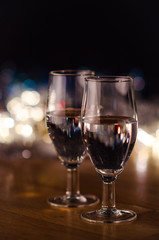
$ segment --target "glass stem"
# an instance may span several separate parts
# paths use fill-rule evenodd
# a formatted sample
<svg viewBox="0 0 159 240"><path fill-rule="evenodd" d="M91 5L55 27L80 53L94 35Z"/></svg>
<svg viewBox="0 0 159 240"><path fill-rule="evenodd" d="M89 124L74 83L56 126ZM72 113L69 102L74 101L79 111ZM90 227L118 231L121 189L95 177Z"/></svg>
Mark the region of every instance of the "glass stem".
<svg viewBox="0 0 159 240"><path fill-rule="evenodd" d="M108 182L103 182L103 190L102 205L102 210L108 210L106 211L110 210L115 209L116 205L115 207L115 180L114 182L106 183Z"/></svg>
<svg viewBox="0 0 159 240"><path fill-rule="evenodd" d="M66 195L67 197L71 197L76 196L80 194L79 187L79 172L78 168L75 168L71 169L67 168L67 180Z"/></svg>

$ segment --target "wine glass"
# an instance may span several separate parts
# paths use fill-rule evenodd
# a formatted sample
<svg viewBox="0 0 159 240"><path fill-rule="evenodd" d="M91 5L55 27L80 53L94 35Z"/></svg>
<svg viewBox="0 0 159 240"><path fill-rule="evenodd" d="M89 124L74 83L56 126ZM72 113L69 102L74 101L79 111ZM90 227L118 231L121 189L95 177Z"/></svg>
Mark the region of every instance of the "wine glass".
<svg viewBox="0 0 159 240"><path fill-rule="evenodd" d="M61 70L59 71L51 71L49 77L49 82L47 103L46 122L48 130L49 135L54 145L61 163L66 167L67 171L67 184L66 191L65 195L61 196L53 197L49 198L48 202L53 206L70 207L81 207L86 205L90 205L94 204L98 202L98 198L93 195L87 195L85 196L80 194L79 185L79 177L78 168L81 163L86 155L85 147L82 140L81 133L81 107L83 92L84 81L84 77L89 76L93 76L95 72L88 70Z"/></svg>
<svg viewBox="0 0 159 240"><path fill-rule="evenodd" d="M85 86L81 112L82 124L82 130L83 138L91 160L96 170L102 178L103 184L103 196L101 210L90 211L82 213L82 218L91 222L114 223L133 220L137 216L135 212L128 210L120 210L116 209L115 200L115 181L122 171L133 149L136 140L137 132L137 116L134 92L133 83L133 79L128 76L93 76L85 79Z"/></svg>

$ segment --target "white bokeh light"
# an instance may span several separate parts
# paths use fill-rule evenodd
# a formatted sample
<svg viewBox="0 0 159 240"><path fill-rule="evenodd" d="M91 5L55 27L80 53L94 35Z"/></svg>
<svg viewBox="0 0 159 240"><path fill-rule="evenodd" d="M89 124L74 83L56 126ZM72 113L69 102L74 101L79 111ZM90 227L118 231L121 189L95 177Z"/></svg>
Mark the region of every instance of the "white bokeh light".
<svg viewBox="0 0 159 240"><path fill-rule="evenodd" d="M44 114L43 110L39 107L34 107L33 109L32 107L31 116L31 117L33 120L38 122L43 120L44 116Z"/></svg>
<svg viewBox="0 0 159 240"><path fill-rule="evenodd" d="M23 135L25 137L30 137L32 135L33 131L33 129L31 125L28 124L24 124L26 125L23 125L21 131L21 135Z"/></svg>
<svg viewBox="0 0 159 240"><path fill-rule="evenodd" d="M138 132L137 139L141 142L146 146L151 147L153 144L155 140L155 138L151 135L147 133L147 132L140 128L139 127Z"/></svg>
<svg viewBox="0 0 159 240"><path fill-rule="evenodd" d="M22 91L21 98L22 102L28 105L33 106L37 105L40 101L40 94L36 91L24 91L23 93Z"/></svg>

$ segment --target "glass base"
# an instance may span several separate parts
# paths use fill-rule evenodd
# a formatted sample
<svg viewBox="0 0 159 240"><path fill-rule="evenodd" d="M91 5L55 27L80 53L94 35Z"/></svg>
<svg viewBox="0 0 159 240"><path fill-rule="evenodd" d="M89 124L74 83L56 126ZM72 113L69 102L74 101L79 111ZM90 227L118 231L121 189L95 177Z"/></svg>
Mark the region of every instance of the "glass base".
<svg viewBox="0 0 159 240"><path fill-rule="evenodd" d="M53 206L62 207L79 207L90 206L98 203L99 201L99 200L96 196L92 195L82 195L70 196L62 195L64 196L52 197L48 199L48 203Z"/></svg>
<svg viewBox="0 0 159 240"><path fill-rule="evenodd" d="M136 213L130 210L118 210L115 208L107 210L99 210L84 212L81 215L82 219L86 220L87 221L97 223L97 222L102 223L116 223L132 221L132 220L136 219L137 215Z"/></svg>

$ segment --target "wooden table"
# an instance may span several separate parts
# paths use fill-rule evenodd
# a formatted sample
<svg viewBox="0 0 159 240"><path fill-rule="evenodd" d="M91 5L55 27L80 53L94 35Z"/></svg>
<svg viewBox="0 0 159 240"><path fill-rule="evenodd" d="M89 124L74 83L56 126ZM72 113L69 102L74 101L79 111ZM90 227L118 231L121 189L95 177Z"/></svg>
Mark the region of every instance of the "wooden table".
<svg viewBox="0 0 159 240"><path fill-rule="evenodd" d="M64 193L65 189L66 171L64 166L62 166L57 158L49 159L30 159L0 160L0 240L52 240L54 239L59 240L66 239L81 240L88 239L92 240L107 239L112 240L135 239L159 239L159 159L150 157L146 162L138 164L141 159L138 158L135 152L126 166L124 171L116 182L116 202L118 208L130 209L135 210L138 216L137 220L128 223L112 224L100 224L88 223L82 220L80 215L83 210L99 208L101 205L75 209L69 209L52 207L47 204L47 198L51 195L58 195ZM94 169L89 159L86 159L80 167L80 184L81 194L89 193L96 194L100 199L102 194L102 183L100 178Z"/></svg>

